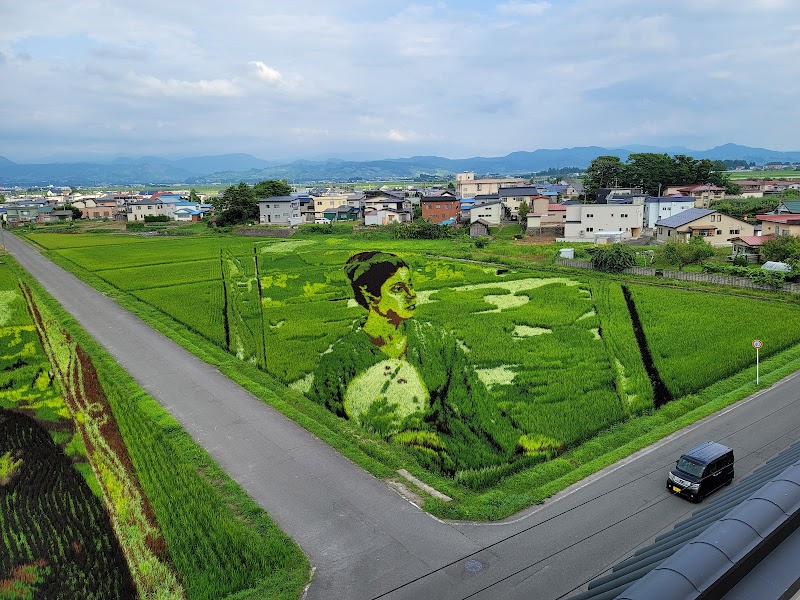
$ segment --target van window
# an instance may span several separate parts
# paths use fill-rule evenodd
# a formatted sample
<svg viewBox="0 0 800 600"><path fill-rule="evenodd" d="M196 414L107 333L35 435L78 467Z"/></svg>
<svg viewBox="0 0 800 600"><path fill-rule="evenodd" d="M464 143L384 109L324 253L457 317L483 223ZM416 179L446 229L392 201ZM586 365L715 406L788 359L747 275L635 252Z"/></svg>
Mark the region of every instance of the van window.
<svg viewBox="0 0 800 600"><path fill-rule="evenodd" d="M703 470L704 465L693 461L685 457L681 457L677 464L677 468L691 475L698 477L702 476Z"/></svg>

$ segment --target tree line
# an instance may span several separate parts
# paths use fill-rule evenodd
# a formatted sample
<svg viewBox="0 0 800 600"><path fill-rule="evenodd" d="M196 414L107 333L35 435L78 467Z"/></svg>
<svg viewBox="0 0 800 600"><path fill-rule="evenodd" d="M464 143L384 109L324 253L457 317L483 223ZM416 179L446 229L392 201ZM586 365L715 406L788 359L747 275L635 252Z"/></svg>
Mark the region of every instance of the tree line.
<svg viewBox="0 0 800 600"><path fill-rule="evenodd" d="M598 189L616 187L641 187L643 192L652 196L658 196L667 186L679 184L687 185L708 184L726 188L728 192L735 195L740 193L740 187L731 182L723 162L706 159L696 159L690 156L649 153L631 153L625 163L619 157L606 155L598 157L592 161L585 174L584 185L587 199L593 199Z"/></svg>
<svg viewBox="0 0 800 600"><path fill-rule="evenodd" d="M216 225L221 226L228 226L250 222L259 222L259 211L258 200L276 196L287 196L292 193L292 189L285 180L266 180L254 184L252 187L245 182L241 182L237 185L232 185L225 189L217 198L212 201L217 214Z"/></svg>

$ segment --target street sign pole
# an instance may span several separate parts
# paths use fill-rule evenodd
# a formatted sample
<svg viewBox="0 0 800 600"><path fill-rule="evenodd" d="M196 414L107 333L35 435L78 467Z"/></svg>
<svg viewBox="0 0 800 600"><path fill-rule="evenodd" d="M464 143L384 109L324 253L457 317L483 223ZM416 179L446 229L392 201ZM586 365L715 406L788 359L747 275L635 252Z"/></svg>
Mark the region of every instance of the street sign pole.
<svg viewBox="0 0 800 600"><path fill-rule="evenodd" d="M756 380L757 386L759 383L759 349L763 345L761 340L756 339L751 343L756 350Z"/></svg>

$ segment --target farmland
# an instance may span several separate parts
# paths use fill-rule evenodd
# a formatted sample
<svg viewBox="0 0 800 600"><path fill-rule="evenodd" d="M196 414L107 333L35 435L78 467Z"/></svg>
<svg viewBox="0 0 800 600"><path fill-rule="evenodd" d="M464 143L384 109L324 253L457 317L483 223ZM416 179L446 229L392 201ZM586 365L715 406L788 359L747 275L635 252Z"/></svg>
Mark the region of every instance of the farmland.
<svg viewBox="0 0 800 600"><path fill-rule="evenodd" d="M242 360L241 374L247 365L257 367L265 375L250 375L289 404L283 409L352 437L349 443L333 437L333 443L347 449L351 442L386 465L411 467L455 494L488 489L540 462L542 469L561 469L560 454L570 454L611 426L653 411L654 396L620 283L594 276L476 265L430 256L434 254L464 255L469 248L452 241L362 240L350 235L298 236L286 241L264 241L222 236L175 239L150 239L122 236L36 234L30 237L61 262L114 294L125 294L160 322L171 321ZM438 330L439 365L464 365L464 383L479 408L456 399L452 381L443 406L408 416L400 431L374 415L361 428L319 388L320 377L335 378L329 365L347 361L329 360L341 339L359 339L359 324L367 314L356 302L342 266L351 256L366 249L388 251L400 256L410 268L417 297L413 320ZM635 305L656 371L674 399L700 392L721 378L735 375L752 364L751 340L756 335L765 340L765 359L799 343L797 304L631 284L626 289ZM417 367L432 397L439 393L435 370L418 354ZM727 349L723 368L713 359L721 346ZM320 413L315 404L328 406L330 417ZM413 340L418 344L426 339L422 328ZM731 315L741 316L749 326L741 327ZM361 364L365 370L381 356ZM664 305L680 308L665 312Z"/></svg>
<svg viewBox="0 0 800 600"><path fill-rule="evenodd" d="M15 587L23 598L47 589L46 597L122 598L135 596L169 598L221 598L233 593L243 597L296 598L308 574L304 557L257 506L210 461L148 395L144 394L40 289L4 257L0 272L0 344L7 349L0 359L0 537L7 545L0 554L0 580Z"/></svg>

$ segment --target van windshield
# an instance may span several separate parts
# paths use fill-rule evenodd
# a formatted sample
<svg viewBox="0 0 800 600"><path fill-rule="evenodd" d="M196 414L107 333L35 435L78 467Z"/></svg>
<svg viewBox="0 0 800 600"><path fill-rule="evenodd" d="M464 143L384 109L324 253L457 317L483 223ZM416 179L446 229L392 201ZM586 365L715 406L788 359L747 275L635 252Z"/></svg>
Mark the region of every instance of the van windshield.
<svg viewBox="0 0 800 600"><path fill-rule="evenodd" d="M681 457L677 464L677 468L689 474L697 477L701 477L703 472L704 465L693 461L685 457Z"/></svg>

